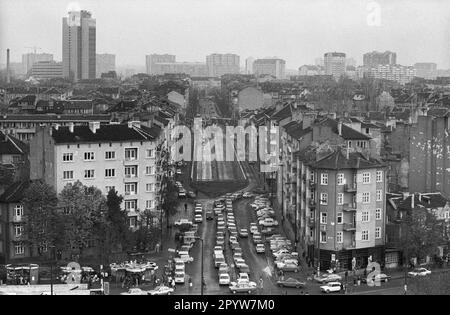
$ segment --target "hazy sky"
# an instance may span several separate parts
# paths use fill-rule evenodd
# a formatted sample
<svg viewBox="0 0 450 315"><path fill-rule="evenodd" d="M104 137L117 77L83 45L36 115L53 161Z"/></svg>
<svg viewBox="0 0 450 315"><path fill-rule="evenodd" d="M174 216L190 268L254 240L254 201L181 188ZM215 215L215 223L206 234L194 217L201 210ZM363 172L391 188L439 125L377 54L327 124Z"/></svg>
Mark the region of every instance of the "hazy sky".
<svg viewBox="0 0 450 315"><path fill-rule="evenodd" d="M177 61L204 61L207 54L215 52L222 53L230 52L241 55L241 66L248 56L258 57L277 56L286 60L288 69L295 69L304 64L312 64L316 58L328 51L342 51L355 58L358 64L362 63L362 53L374 50L391 50L397 52L397 60L400 64L411 65L417 62L437 62L439 68L450 68L450 1L445 0L239 0L82 0L77 2L81 8L92 12L97 21L97 53L116 53L116 65L145 65L145 54L156 53L169 53L177 55ZM21 54L30 51L29 46L38 46L45 52L53 53L56 60L61 60L62 34L62 19L72 1L58 0L0 0L0 63L5 63L6 47L11 49L12 61L21 61ZM380 26L370 26L367 15L374 16L376 10L367 6L374 1L380 6Z"/></svg>

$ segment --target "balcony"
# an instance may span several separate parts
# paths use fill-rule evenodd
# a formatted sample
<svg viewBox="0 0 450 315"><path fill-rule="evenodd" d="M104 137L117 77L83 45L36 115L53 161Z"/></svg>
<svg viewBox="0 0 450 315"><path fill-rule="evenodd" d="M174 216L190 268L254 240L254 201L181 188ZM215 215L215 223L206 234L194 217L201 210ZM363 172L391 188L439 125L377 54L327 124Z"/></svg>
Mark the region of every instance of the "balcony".
<svg viewBox="0 0 450 315"><path fill-rule="evenodd" d="M356 193L357 189L356 184L348 185L350 184L345 184L344 187L344 191L348 193Z"/></svg>
<svg viewBox="0 0 450 315"><path fill-rule="evenodd" d="M310 198L309 203L310 208L315 208L316 206L316 201L312 199L311 200Z"/></svg>
<svg viewBox="0 0 450 315"><path fill-rule="evenodd" d="M344 231L356 231L356 225L353 223L344 223L343 225Z"/></svg>
<svg viewBox="0 0 450 315"><path fill-rule="evenodd" d="M346 203L344 204L343 205L343 210L348 212L357 211L357 208L356 203Z"/></svg>
<svg viewBox="0 0 450 315"><path fill-rule="evenodd" d="M12 222L15 223L20 223L24 222L24 216L15 216L15 214L12 218Z"/></svg>
<svg viewBox="0 0 450 315"><path fill-rule="evenodd" d="M310 228L314 228L315 226L315 218L311 217L309 217L308 220L308 225Z"/></svg>
<svg viewBox="0 0 450 315"><path fill-rule="evenodd" d="M351 250L356 249L356 242L354 241L351 243L343 246L344 251L345 250Z"/></svg>

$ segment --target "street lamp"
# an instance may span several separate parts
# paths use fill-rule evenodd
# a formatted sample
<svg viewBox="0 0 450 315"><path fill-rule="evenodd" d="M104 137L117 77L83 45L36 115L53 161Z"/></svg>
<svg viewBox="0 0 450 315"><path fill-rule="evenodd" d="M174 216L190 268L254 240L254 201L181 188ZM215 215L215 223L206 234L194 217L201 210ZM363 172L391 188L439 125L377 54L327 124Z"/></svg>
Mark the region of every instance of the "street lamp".
<svg viewBox="0 0 450 315"><path fill-rule="evenodd" d="M196 237L194 238L201 241L201 296L205 295L204 294L204 241L203 239L199 237Z"/></svg>

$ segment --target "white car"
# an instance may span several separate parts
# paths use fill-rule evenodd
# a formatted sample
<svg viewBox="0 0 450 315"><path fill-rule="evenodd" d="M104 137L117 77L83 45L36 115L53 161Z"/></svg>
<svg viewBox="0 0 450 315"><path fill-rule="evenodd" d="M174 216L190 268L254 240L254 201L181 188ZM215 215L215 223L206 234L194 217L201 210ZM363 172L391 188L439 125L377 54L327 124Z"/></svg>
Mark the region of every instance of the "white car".
<svg viewBox="0 0 450 315"><path fill-rule="evenodd" d="M175 274L174 279L176 284L184 284L185 282L185 272L183 271L176 271Z"/></svg>
<svg viewBox="0 0 450 315"><path fill-rule="evenodd" d="M264 244L257 244L256 247L256 252L259 254L264 254L265 252L265 248Z"/></svg>
<svg viewBox="0 0 450 315"><path fill-rule="evenodd" d="M250 228L250 233L253 234L254 234L259 232L258 227L255 225L251 225Z"/></svg>
<svg viewBox="0 0 450 315"><path fill-rule="evenodd" d="M193 262L194 260L194 258L188 255L180 255L180 258L183 262L188 263Z"/></svg>
<svg viewBox="0 0 450 315"><path fill-rule="evenodd" d="M426 276L431 274L431 271L425 268L417 268L410 272L408 272L408 275L411 277L415 277L419 276L421 277Z"/></svg>
<svg viewBox="0 0 450 315"><path fill-rule="evenodd" d="M235 264L236 268L240 268L240 266L246 265L246 263L244 259L240 258L236 258L235 260Z"/></svg>
<svg viewBox="0 0 450 315"><path fill-rule="evenodd" d="M320 288L323 293L340 292L341 290L341 286L342 286L340 282L330 282L325 285L321 286Z"/></svg>
<svg viewBox="0 0 450 315"><path fill-rule="evenodd" d="M176 225L174 226L188 225L192 225L193 223L194 222L187 220L189 219L181 219L179 220L174 223Z"/></svg>
<svg viewBox="0 0 450 315"><path fill-rule="evenodd" d="M174 259L175 263L175 272L184 272L185 270L185 262L178 258L176 258Z"/></svg>
<svg viewBox="0 0 450 315"><path fill-rule="evenodd" d="M166 286L159 286L152 290L148 291L148 295L169 295L173 293L174 291L175 290Z"/></svg>
<svg viewBox="0 0 450 315"><path fill-rule="evenodd" d="M248 283L250 281L249 276L247 273L239 273L239 276L237 282L239 283L246 282Z"/></svg>
<svg viewBox="0 0 450 315"><path fill-rule="evenodd" d="M243 194L243 198L252 198L254 195L250 192L246 192Z"/></svg>
<svg viewBox="0 0 450 315"><path fill-rule="evenodd" d="M230 277L228 273L221 273L219 276L219 285L229 285L231 281Z"/></svg>
<svg viewBox="0 0 450 315"><path fill-rule="evenodd" d="M259 223L261 225L265 227L278 226L278 222L275 220L271 218L265 218L264 220L260 220Z"/></svg>
<svg viewBox="0 0 450 315"><path fill-rule="evenodd" d="M290 254L291 252L289 250L285 249L281 249L281 250L274 252L273 251L273 256L276 258L284 254Z"/></svg>
<svg viewBox="0 0 450 315"><path fill-rule="evenodd" d="M202 223L203 219L202 215L196 214L194 218L194 222L197 223Z"/></svg>
<svg viewBox="0 0 450 315"><path fill-rule="evenodd" d="M125 292L120 293L120 295L148 295L150 294L146 291L142 290L138 288L132 288Z"/></svg>

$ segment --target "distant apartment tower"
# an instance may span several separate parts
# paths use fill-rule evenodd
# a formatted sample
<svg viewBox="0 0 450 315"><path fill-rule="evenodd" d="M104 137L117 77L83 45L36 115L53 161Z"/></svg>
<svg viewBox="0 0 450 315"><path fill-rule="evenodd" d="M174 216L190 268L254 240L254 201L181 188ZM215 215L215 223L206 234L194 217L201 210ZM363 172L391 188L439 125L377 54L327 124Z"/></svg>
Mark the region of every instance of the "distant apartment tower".
<svg viewBox="0 0 450 315"><path fill-rule="evenodd" d="M366 68L366 72L369 77L377 79L381 79L399 82L399 83L403 84L411 82L416 75L416 70L414 67L398 65L390 65L380 65L368 68Z"/></svg>
<svg viewBox="0 0 450 315"><path fill-rule="evenodd" d="M253 65L255 60L253 57L250 57L246 59L245 64L245 74L252 74L254 73L253 69Z"/></svg>
<svg viewBox="0 0 450 315"><path fill-rule="evenodd" d="M115 71L116 70L115 59L116 56L113 54L103 53L105 54L97 54L96 57L96 78L100 78L102 73L107 73L111 71Z"/></svg>
<svg viewBox="0 0 450 315"><path fill-rule="evenodd" d="M38 53L40 54L34 53L28 53L22 55L22 63L24 71L28 74L34 64L38 62L46 62L53 61L53 54L43 53Z"/></svg>
<svg viewBox="0 0 450 315"><path fill-rule="evenodd" d="M61 62L49 61L42 61L34 63L29 72L29 76L40 79L46 79L59 78L63 77L63 67Z"/></svg>
<svg viewBox="0 0 450 315"><path fill-rule="evenodd" d="M92 16L90 12L82 10L83 11L72 11L68 13L68 17L64 17L62 25L63 37L63 73L64 77L76 80L87 79L95 79L96 75L96 20L92 18Z"/></svg>
<svg viewBox="0 0 450 315"><path fill-rule="evenodd" d="M429 79L427 80L432 80L436 79L437 75L437 64L435 63L417 63L413 65L416 70L416 76L420 78Z"/></svg>
<svg viewBox="0 0 450 315"><path fill-rule="evenodd" d="M235 54L211 54L206 57L206 63L208 71L208 77L220 77L226 74L240 74L240 57Z"/></svg>
<svg viewBox="0 0 450 315"><path fill-rule="evenodd" d="M257 76L264 75L271 75L277 78L278 79L284 79L285 77L285 62L283 59L275 58L267 58L263 59L256 59L253 65L254 72Z"/></svg>
<svg viewBox="0 0 450 315"><path fill-rule="evenodd" d="M372 67L380 65L393 65L397 63L397 56L395 52L388 51L382 52L372 51L374 52L370 52L363 55L363 65L366 67Z"/></svg>
<svg viewBox="0 0 450 315"><path fill-rule="evenodd" d="M153 54L149 55L146 55L146 70L148 75L156 74L156 64L163 63L175 63L176 61L176 57L175 55L165 54Z"/></svg>
<svg viewBox="0 0 450 315"><path fill-rule="evenodd" d="M324 53L324 60L325 74L328 75L332 75L336 80L340 78L341 76L345 75L346 67L346 55L345 53L335 52Z"/></svg>

